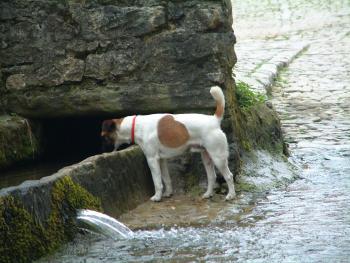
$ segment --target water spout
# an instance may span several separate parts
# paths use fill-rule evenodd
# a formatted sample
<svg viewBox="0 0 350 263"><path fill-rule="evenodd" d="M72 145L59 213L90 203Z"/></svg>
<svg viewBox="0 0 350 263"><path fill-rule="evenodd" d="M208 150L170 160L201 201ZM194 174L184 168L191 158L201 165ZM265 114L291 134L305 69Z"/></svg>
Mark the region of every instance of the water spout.
<svg viewBox="0 0 350 263"><path fill-rule="evenodd" d="M77 217L79 222L83 223L83 227L93 231L97 232L114 239L124 238L128 238L133 237L133 233L130 229L120 222L113 218L105 214L90 210L78 210Z"/></svg>

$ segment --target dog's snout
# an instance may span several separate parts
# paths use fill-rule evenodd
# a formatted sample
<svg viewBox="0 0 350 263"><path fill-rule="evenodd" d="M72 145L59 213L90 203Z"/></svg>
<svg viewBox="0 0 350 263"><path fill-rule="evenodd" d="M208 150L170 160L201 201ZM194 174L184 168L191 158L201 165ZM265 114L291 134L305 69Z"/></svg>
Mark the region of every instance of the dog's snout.
<svg viewBox="0 0 350 263"><path fill-rule="evenodd" d="M112 152L114 149L114 144L113 140L112 140L106 136L102 136L101 139L101 146L102 152Z"/></svg>

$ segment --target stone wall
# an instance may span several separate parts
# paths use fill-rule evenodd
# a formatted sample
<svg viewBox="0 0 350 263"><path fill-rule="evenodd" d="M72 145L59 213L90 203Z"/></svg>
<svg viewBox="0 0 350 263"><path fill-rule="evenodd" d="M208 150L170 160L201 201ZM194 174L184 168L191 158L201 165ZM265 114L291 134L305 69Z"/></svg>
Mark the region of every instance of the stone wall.
<svg viewBox="0 0 350 263"><path fill-rule="evenodd" d="M30 262L34 259L53 251L63 243L73 239L77 231L75 221L76 209L97 209L116 217L148 199L153 193L153 184L147 163L141 150L137 146L125 150L91 157L80 163L63 168L55 174L35 181L27 181L18 186L0 189L0 262L14 262L15 257L17 262Z"/></svg>
<svg viewBox="0 0 350 263"><path fill-rule="evenodd" d="M35 215L37 219L41 222L45 221L46 214L50 212L51 190L54 183L58 180L66 176L70 177L90 193L101 200L102 207L105 212L116 217L127 210L148 199L154 192L153 185L149 170L144 156L140 148L135 146L122 151L107 153L90 157L79 163L64 168L52 175L38 180L27 181L18 186L6 188L0 190L0 197L11 195L18 199L23 203L25 208Z"/></svg>
<svg viewBox="0 0 350 263"><path fill-rule="evenodd" d="M231 4L229 0L206 1L201 0L181 1L150 0L146 1L102 0L52 0L44 1L2 0L0 4L0 32L1 84L3 88L5 109L25 117L45 118L88 115L110 115L117 116L134 113L165 112L212 111L214 103L209 93L210 85L219 85L225 88L232 83L231 70L235 62L234 46L235 40L232 29Z"/></svg>

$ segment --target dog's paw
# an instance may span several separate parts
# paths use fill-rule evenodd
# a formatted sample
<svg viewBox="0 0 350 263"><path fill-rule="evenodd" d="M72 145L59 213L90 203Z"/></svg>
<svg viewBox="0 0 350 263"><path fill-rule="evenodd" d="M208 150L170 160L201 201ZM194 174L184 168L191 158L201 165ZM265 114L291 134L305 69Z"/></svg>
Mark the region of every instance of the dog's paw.
<svg viewBox="0 0 350 263"><path fill-rule="evenodd" d="M149 199L154 202L158 202L161 201L161 195L158 195L156 194Z"/></svg>
<svg viewBox="0 0 350 263"><path fill-rule="evenodd" d="M227 201L234 199L236 195L235 193L228 193L225 199Z"/></svg>
<svg viewBox="0 0 350 263"><path fill-rule="evenodd" d="M205 192L202 196L203 199L207 199L212 197L213 195L213 193L211 192Z"/></svg>

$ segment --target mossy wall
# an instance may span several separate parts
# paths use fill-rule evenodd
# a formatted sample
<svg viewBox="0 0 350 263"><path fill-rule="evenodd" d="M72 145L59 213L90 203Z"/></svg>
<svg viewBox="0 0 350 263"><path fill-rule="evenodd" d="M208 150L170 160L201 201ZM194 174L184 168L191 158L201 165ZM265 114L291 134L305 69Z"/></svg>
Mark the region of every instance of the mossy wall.
<svg viewBox="0 0 350 263"><path fill-rule="evenodd" d="M77 230L75 223L76 209L90 209L100 211L116 217L149 199L153 192L153 184L144 155L139 147L131 147L123 151L108 153L91 157L77 164L63 168L55 174L35 181L28 181L18 186L0 189L0 262L29 262L54 250L62 244L73 239Z"/></svg>
<svg viewBox="0 0 350 263"><path fill-rule="evenodd" d="M235 133L238 139L236 142L240 147L242 151L249 152L255 149L260 149L267 150L273 153L283 154L287 154L286 146L284 142L279 116L268 101L266 96L252 91L248 84L247 84L241 82L236 84L232 90L229 99L235 102L230 104L237 105L237 106L230 109L231 116L236 116L233 122L239 123L232 126L238 130Z"/></svg>
<svg viewBox="0 0 350 263"><path fill-rule="evenodd" d="M0 116L0 170L9 166L17 162L31 160L35 159L41 151L40 135L41 131L39 125L29 121L26 119L16 116L2 115L4 116Z"/></svg>

